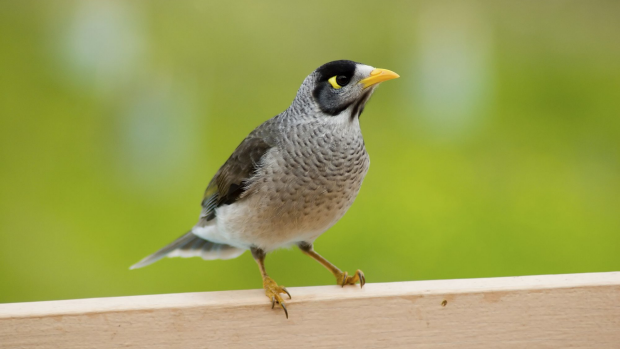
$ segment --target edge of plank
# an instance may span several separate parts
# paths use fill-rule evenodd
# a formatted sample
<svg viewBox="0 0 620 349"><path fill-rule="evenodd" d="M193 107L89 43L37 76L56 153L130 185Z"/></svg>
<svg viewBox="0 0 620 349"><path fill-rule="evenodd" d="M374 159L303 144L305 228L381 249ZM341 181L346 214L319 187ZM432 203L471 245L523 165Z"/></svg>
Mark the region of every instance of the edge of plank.
<svg viewBox="0 0 620 349"><path fill-rule="evenodd" d="M505 291L532 290L604 286L620 286L620 272L603 272L597 273L521 276L515 277L416 281L366 284L364 288L331 286L295 287L287 288L294 298L286 303L314 302L335 300L420 295L479 293ZM52 301L0 304L0 319L98 313L133 311L159 309L172 309L202 307L229 308L252 305L264 306L267 302L262 289L250 290L205 292L151 295Z"/></svg>

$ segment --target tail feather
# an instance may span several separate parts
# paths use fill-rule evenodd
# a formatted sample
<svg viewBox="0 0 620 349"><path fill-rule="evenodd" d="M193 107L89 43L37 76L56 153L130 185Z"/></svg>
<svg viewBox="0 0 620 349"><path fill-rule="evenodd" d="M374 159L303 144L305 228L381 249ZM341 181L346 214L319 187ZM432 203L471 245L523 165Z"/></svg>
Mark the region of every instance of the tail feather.
<svg viewBox="0 0 620 349"><path fill-rule="evenodd" d="M195 235L190 231L163 248L152 254L146 257L137 263L131 266L130 269L137 269L151 264L165 257L181 257L185 258L194 257L201 257L206 260L221 259L231 259L239 256L246 250L225 244L214 243L210 241L201 238Z"/></svg>

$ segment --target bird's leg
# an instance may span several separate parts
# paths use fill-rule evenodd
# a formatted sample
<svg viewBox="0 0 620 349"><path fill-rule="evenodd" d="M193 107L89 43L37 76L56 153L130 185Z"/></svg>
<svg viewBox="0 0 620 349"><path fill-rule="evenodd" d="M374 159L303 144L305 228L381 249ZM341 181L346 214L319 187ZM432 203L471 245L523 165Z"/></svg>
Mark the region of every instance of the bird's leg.
<svg viewBox="0 0 620 349"><path fill-rule="evenodd" d="M288 319L288 312L283 300L280 294L286 293L290 299L292 298L288 291L282 286L278 286L276 282L271 278L267 274L265 269L264 262L266 254L262 249L252 247L251 250L252 255L256 261L259 267L263 280L263 287L264 287L266 296L272 301L272 310L277 302L280 305L284 311L287 319Z"/></svg>
<svg viewBox="0 0 620 349"><path fill-rule="evenodd" d="M338 284L344 287L344 285L355 285L358 281L361 287L363 287L365 283L365 277L363 272L359 268L353 276L349 276L347 271L343 272L338 268L323 257L321 255L314 251L312 244L304 242L298 244L301 251L305 254L309 256L317 261L330 271L336 278Z"/></svg>

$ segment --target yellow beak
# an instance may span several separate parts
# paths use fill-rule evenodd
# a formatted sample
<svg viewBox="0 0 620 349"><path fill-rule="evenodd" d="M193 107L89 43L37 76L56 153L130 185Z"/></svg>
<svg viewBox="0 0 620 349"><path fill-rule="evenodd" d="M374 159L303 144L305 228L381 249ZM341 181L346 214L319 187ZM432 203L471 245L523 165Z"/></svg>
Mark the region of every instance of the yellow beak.
<svg viewBox="0 0 620 349"><path fill-rule="evenodd" d="M399 75L392 71L385 69L375 68L370 74L368 78L362 79L359 83L363 84L363 88L367 88L376 84L389 80L399 78Z"/></svg>

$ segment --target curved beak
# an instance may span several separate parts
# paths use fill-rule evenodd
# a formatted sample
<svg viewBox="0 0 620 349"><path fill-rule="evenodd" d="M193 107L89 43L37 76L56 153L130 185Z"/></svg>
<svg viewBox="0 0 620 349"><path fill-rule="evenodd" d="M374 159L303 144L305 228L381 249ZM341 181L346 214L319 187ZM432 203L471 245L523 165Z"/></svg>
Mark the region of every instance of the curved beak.
<svg viewBox="0 0 620 349"><path fill-rule="evenodd" d="M385 69L375 68L370 74L367 78L360 80L359 84L363 84L363 88L367 88L369 87L388 80L399 78L399 75L392 71Z"/></svg>

